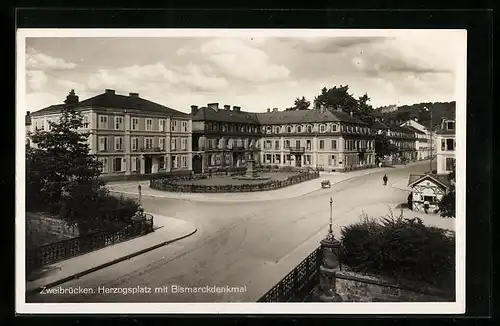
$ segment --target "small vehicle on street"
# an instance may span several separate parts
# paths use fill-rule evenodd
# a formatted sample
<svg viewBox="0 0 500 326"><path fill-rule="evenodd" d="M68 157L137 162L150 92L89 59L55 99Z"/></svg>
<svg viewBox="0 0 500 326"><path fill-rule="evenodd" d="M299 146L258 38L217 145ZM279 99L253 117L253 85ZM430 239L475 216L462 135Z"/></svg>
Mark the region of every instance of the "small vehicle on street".
<svg viewBox="0 0 500 326"><path fill-rule="evenodd" d="M331 188L331 184L330 180L324 180L322 181L321 182L321 187L324 188Z"/></svg>

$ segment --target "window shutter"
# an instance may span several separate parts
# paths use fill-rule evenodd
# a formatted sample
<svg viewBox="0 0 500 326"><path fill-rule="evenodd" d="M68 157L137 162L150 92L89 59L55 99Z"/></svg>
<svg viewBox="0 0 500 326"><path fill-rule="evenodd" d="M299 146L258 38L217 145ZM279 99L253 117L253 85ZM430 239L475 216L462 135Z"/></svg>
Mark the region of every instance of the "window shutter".
<svg viewBox="0 0 500 326"><path fill-rule="evenodd" d="M115 159L110 160L112 161L112 171L114 172L116 170L115 167Z"/></svg>
<svg viewBox="0 0 500 326"><path fill-rule="evenodd" d="M131 158L131 170L132 172L137 170L137 162L136 158Z"/></svg>
<svg viewBox="0 0 500 326"><path fill-rule="evenodd" d="M121 160L121 171L126 171L126 160L127 159L123 158Z"/></svg>

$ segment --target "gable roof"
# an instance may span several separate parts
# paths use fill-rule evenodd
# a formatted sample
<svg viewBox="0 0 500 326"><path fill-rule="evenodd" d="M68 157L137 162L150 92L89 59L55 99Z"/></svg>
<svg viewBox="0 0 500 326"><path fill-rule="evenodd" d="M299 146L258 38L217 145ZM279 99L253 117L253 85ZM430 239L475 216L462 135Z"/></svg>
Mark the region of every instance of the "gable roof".
<svg viewBox="0 0 500 326"><path fill-rule="evenodd" d="M120 109L129 109L142 110L151 112L155 112L172 116L187 117L188 114L179 111L162 105L142 98L138 96L128 96L115 94L114 92L106 92L76 103L75 109L82 109L88 107ZM34 115L40 115L60 112L68 104L56 104L37 111L32 113Z"/></svg>
<svg viewBox="0 0 500 326"><path fill-rule="evenodd" d="M451 184L448 178L448 175L441 175L426 173L428 174L410 174L409 178L408 187L412 187L424 180L428 179L442 186L446 189L450 187L452 185Z"/></svg>
<svg viewBox="0 0 500 326"><path fill-rule="evenodd" d="M270 124L306 123L325 122L344 122L363 125L367 124L345 112L328 109L324 110L316 109L311 109L309 110L299 110L283 111L260 113L256 113L258 119L261 124L269 125Z"/></svg>
<svg viewBox="0 0 500 326"><path fill-rule="evenodd" d="M388 130L389 128L388 126L379 121L375 121L371 126L371 129L378 130Z"/></svg>
<svg viewBox="0 0 500 326"><path fill-rule="evenodd" d="M408 129L413 132L419 134L426 134L426 133L412 126L405 126L407 130Z"/></svg>
<svg viewBox="0 0 500 326"><path fill-rule="evenodd" d="M238 111L222 109L215 109L207 107L201 107L192 117L192 121L211 121L233 123L259 124L258 120L255 113L243 111Z"/></svg>

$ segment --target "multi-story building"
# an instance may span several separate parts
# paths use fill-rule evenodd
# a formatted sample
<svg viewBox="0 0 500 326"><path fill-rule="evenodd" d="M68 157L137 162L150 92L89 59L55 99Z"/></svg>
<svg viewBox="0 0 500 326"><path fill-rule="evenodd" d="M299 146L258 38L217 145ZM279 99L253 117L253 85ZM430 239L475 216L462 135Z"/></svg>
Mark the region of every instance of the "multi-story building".
<svg viewBox="0 0 500 326"><path fill-rule="evenodd" d="M238 167L246 165L246 160L251 158L259 162L259 157L257 154L259 150L258 141L261 136L259 122L255 113L241 111L239 106L224 105L224 108L219 108L219 103L211 103L204 107L199 108L195 105L191 105L191 112L193 124L193 135L192 139L193 157L193 172L198 173L208 171L218 168L231 167Z"/></svg>
<svg viewBox="0 0 500 326"><path fill-rule="evenodd" d="M435 134L430 132L429 128L419 123L417 118L409 120L400 125L403 126L411 127L419 132L416 131L417 140L416 141L416 148L418 155L418 159L429 159L431 156L434 157L436 152L436 147L434 146L435 140Z"/></svg>
<svg viewBox="0 0 500 326"><path fill-rule="evenodd" d="M397 152L384 159L398 162L402 160L409 161L413 161L417 159L416 142L417 138L415 130L406 126L391 125L387 125L380 121L376 121L370 126L373 134L385 135L389 141L389 143L393 145L397 148Z"/></svg>
<svg viewBox="0 0 500 326"><path fill-rule="evenodd" d="M437 140L436 144L437 150L437 174L448 174L454 169L456 161L456 141L455 120L449 119L443 119L441 123L440 130L436 131Z"/></svg>
<svg viewBox="0 0 500 326"><path fill-rule="evenodd" d="M258 163L269 165L323 168L331 170L351 170L375 165L374 140L366 124L349 114L323 107L309 110L287 111L280 111L276 108L264 113L255 113L243 111L238 107L226 105L221 109L216 102L203 107L192 106L193 130L193 169L196 173L214 168L245 165L245 159L252 158Z"/></svg>
<svg viewBox="0 0 500 326"><path fill-rule="evenodd" d="M261 161L265 164L288 166L322 168L330 170L341 170L346 171L375 165L374 139L371 134L367 124L347 113L322 106L309 110L281 111L275 109L270 112L257 114L261 127L262 136L261 141Z"/></svg>
<svg viewBox="0 0 500 326"><path fill-rule="evenodd" d="M82 101L71 91L64 104L53 105L32 113L32 130L46 130L50 128L49 121L57 122L65 105L70 105L83 116L83 131L91 133L88 140L91 153L97 155L99 160L102 164L102 177L108 179L125 179L140 175L147 175L158 172L188 171L192 169L191 139L192 123L189 115L139 97L139 93L131 93L127 96L116 94L114 90L107 89L104 93Z"/></svg>

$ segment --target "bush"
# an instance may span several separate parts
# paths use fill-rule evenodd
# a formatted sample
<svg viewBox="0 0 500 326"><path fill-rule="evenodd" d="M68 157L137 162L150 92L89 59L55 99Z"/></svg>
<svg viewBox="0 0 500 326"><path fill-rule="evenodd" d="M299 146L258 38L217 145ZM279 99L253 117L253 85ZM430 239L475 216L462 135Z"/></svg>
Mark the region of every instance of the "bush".
<svg viewBox="0 0 500 326"><path fill-rule="evenodd" d="M398 278L412 279L420 281L424 281L442 286L451 286L454 280L455 260L455 237L447 235L447 231L439 228L425 226L419 218L404 218L402 215L396 218L392 216L381 219L372 219L365 217L362 221L343 228L341 234L341 261L357 272L366 272Z"/></svg>

